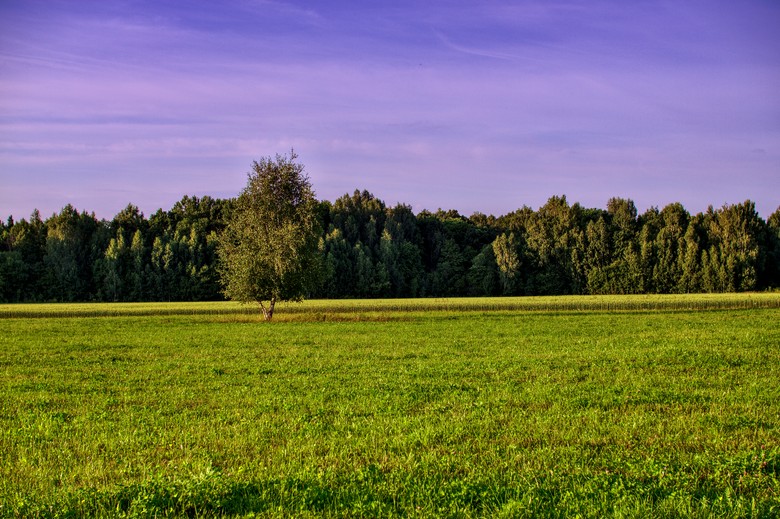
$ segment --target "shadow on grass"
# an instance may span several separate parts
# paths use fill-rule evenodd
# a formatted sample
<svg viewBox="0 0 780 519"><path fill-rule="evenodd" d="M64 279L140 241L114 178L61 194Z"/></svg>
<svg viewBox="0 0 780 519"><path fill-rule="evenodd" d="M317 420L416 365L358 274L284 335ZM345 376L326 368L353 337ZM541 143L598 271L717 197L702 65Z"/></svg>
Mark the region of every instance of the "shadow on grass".
<svg viewBox="0 0 780 519"><path fill-rule="evenodd" d="M444 516L479 517L485 516L514 517L690 516L773 517L780 509L780 501L771 489L776 485L780 456L775 452L758 459L755 455L730 460L707 471L663 469L653 473L603 469L596 472L573 474L549 472L529 478L510 474L475 475L453 474L449 477L440 471L388 472L373 464L351 473L310 475L264 480L242 481L214 472L186 481L162 477L112 490L82 489L63 495L54 503L17 502L13 509L2 507L0 511L19 517L90 517L94 516L159 517L267 516L286 517L298 515L366 517Z"/></svg>

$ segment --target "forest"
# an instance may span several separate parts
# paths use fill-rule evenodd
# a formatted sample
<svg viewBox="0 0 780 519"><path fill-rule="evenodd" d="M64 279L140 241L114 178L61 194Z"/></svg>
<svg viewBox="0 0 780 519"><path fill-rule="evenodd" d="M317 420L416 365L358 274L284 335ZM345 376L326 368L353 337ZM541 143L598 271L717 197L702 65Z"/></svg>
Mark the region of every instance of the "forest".
<svg viewBox="0 0 780 519"><path fill-rule="evenodd" d="M526 206L500 217L476 213L466 218L455 210L421 211L416 215L408 205L389 206L368 191L356 191L332 201L319 202L318 213L322 228L320 247L322 270L321 283L311 298L375 298L528 295L737 292L780 288L780 207L765 221L759 216L751 200L692 215L678 202L639 214L631 199L611 198L604 209L586 208L555 195L536 211ZM232 211L234 200L185 196L168 211L160 209L147 218L131 203L108 222L68 205L44 221L37 210L27 219L0 221L0 302L151 301L199 301L223 299L218 268L217 239Z"/></svg>

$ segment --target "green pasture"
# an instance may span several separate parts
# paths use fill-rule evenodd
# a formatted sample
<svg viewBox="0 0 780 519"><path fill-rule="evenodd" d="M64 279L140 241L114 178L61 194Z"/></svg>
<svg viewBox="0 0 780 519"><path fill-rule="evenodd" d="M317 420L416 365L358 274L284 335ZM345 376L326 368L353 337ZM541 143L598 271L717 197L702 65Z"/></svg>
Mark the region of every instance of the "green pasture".
<svg viewBox="0 0 780 519"><path fill-rule="evenodd" d="M313 301L280 307L273 323L263 323L256 309L228 303L0 306L0 517L393 517L778 517L780 503L780 294L600 297L386 301Z"/></svg>
<svg viewBox="0 0 780 519"><path fill-rule="evenodd" d="M511 311L615 311L780 308L780 292L761 292L742 294L710 294L567 296L443 298L313 300L279 303L276 315L289 320L291 315L301 314L305 320L333 317L360 317L367 313L379 317L383 314L393 318L396 313L418 312ZM187 315L255 315L260 313L259 306L232 302L173 302L169 303L108 303L30 304L0 304L0 317L81 317Z"/></svg>

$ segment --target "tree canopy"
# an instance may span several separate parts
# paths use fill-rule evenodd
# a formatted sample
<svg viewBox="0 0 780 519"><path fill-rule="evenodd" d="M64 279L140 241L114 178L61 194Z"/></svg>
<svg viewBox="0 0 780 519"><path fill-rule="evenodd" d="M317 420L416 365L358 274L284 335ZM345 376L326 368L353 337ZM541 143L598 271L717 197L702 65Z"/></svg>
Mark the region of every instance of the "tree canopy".
<svg viewBox="0 0 780 519"><path fill-rule="evenodd" d="M186 196L167 211L160 209L148 218L130 204L109 222L69 206L44 220L37 210L27 219L0 221L0 302L71 301L196 301L225 299L219 271L226 261L218 262L217 245L238 250L242 233L268 233L256 251L245 242L244 273L246 302L303 298L490 296L499 295L669 293L748 291L780 288L780 208L764 221L750 200L691 215L679 202L639 213L631 199L610 198L605 209L585 208L558 195L536 210L526 206L500 217L476 213L468 218L453 210L423 211L415 214L408 205L389 206L370 192L357 190L334 201L316 201L308 180L295 191L283 191L283 181L269 191L292 203L261 203L253 197L263 189L257 169L280 168L278 160L265 159L253 165L250 182L239 198L224 200ZM309 234L278 223L304 206ZM277 286L262 276L249 275L262 267L268 272L286 272ZM305 179L303 168L291 157L281 157L281 165ZM291 255L288 250L304 245L308 253L283 267ZM310 283L322 272L322 284ZM230 223L231 230L218 238Z"/></svg>
<svg viewBox="0 0 780 519"><path fill-rule="evenodd" d="M320 273L318 247L320 228L317 216L317 201L303 165L296 162L297 155L292 151L289 157L277 155L275 160L264 158L253 163L246 186L236 201L232 214L219 240L218 250L221 262L221 274L224 294L229 298L243 302L258 302L266 320L272 319L275 305L278 301L300 300L315 288Z"/></svg>

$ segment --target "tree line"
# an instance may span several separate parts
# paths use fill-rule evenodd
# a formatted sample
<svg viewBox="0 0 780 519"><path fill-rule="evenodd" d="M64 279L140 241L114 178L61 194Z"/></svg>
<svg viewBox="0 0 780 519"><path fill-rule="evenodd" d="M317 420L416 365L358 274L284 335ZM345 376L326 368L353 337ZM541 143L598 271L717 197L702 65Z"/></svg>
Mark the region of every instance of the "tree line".
<svg viewBox="0 0 780 519"><path fill-rule="evenodd" d="M432 297L522 295L729 292L780 288L780 207L765 221L757 213L753 202L747 201L692 215L679 202L639 214L631 199L611 198L605 209L586 208L555 195L536 211L526 206L498 218L479 213L466 217L453 210L423 211L415 214L407 204L390 207L368 191L357 191L332 201L317 202L316 213L322 231L318 247L322 269L320 283L309 296L325 298ZM0 302L66 301L192 301L224 299L219 273L218 241L236 205L236 200L185 196L168 211L160 209L148 218L131 204L107 222L69 205L44 220L36 209L28 219L0 221Z"/></svg>

